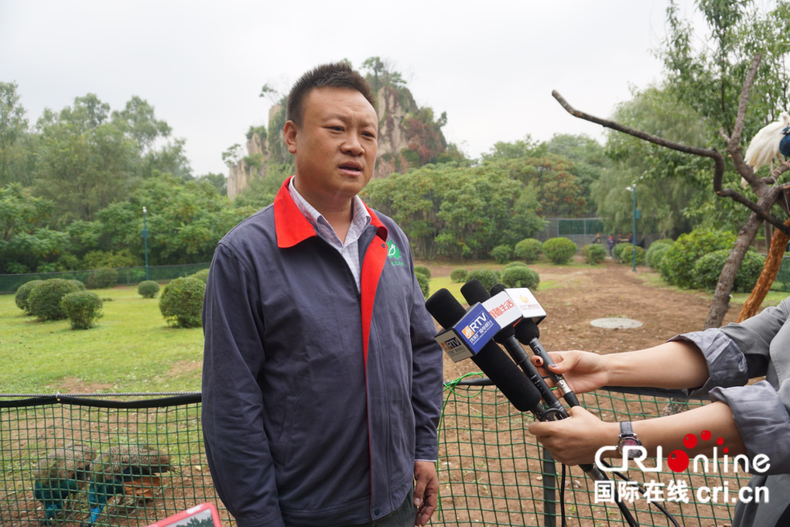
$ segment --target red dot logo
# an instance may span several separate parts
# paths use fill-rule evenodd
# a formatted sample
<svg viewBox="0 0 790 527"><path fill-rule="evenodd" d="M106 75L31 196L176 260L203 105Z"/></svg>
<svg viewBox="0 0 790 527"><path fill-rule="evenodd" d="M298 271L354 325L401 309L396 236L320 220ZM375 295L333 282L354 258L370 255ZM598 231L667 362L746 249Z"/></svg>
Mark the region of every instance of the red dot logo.
<svg viewBox="0 0 790 527"><path fill-rule="evenodd" d="M667 463L670 469L675 472L681 472L685 471L688 467L689 463L689 457L684 451L680 450L674 450L669 454Z"/></svg>
<svg viewBox="0 0 790 527"><path fill-rule="evenodd" d="M689 449L694 448L697 444L697 437L693 434L688 434L684 437L683 442L684 446Z"/></svg>

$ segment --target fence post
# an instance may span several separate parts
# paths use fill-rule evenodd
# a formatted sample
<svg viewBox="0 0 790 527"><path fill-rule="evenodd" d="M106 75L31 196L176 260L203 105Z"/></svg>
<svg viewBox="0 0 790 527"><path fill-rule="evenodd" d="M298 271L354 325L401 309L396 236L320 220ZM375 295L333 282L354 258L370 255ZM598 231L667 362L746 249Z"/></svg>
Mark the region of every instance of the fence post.
<svg viewBox="0 0 790 527"><path fill-rule="evenodd" d="M542 470L543 484L544 506L544 527L555 527L556 523L556 512L555 508L556 498L556 465L549 451L545 448L541 448L542 452Z"/></svg>

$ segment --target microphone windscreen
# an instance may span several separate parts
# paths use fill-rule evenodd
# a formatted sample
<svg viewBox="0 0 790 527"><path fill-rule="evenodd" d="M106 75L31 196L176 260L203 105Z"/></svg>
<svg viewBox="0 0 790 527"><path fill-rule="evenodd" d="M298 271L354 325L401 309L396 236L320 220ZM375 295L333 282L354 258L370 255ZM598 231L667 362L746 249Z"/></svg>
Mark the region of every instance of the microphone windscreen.
<svg viewBox="0 0 790 527"><path fill-rule="evenodd" d="M426 308L433 317L442 327L446 329L450 328L454 325L467 313L463 307L448 290L443 288L437 291L430 297L426 300Z"/></svg>
<svg viewBox="0 0 790 527"><path fill-rule="evenodd" d="M540 333L537 325L530 319L525 318L515 326L515 334L517 339L526 345L534 339L539 338Z"/></svg>
<svg viewBox="0 0 790 527"><path fill-rule="evenodd" d="M492 287L490 291L491 296L494 296L506 290L506 286L500 283Z"/></svg>
<svg viewBox="0 0 790 527"><path fill-rule="evenodd" d="M491 296L479 280L474 279L465 283L461 288L461 292L465 299L466 299L470 306L478 302L482 303L490 299Z"/></svg>

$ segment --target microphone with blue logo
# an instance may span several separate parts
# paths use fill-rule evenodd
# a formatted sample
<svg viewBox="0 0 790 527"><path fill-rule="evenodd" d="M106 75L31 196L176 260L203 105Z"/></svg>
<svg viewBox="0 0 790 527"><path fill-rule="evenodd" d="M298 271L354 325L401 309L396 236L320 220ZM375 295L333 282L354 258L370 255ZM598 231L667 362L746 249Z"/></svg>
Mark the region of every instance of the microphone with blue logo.
<svg viewBox="0 0 790 527"><path fill-rule="evenodd" d="M517 409L522 412L530 411L540 420L545 420L546 412L540 403L541 397L540 393L496 344L491 339L502 328L482 304L477 303L467 312L463 307L447 289L440 289L426 301L426 307L429 312L444 329L436 338L444 350L455 361L468 357L480 368L513 405Z"/></svg>

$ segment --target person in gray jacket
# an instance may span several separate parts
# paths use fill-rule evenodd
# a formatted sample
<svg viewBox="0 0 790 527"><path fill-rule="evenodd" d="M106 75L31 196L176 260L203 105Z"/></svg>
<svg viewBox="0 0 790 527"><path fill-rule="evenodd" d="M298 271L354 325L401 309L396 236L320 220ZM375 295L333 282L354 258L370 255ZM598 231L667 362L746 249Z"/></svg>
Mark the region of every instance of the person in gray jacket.
<svg viewBox="0 0 790 527"><path fill-rule="evenodd" d="M598 448L617 445L624 431L634 433L629 438L633 445L636 440L653 456L660 445L665 454L674 450L685 450L691 458L698 454L711 455L715 441L700 441L693 449L683 443L684 436L708 430L713 438L722 438L730 457L745 453L752 467L756 456L769 460L769 467L753 476L750 486L768 488L769 500L737 503L733 525L738 527L790 525L790 363L790 298L741 323L677 336L654 348L624 353L601 355L579 351L551 352L555 364L551 371L562 374L577 393L589 392L605 386L647 386L687 390L690 395L708 394L714 402L705 406L670 416L642 420L627 424L604 422L581 407L571 409L571 419L551 423L531 423L529 429L546 447L556 459L569 465L592 462ZM762 376L766 379L747 386L748 379ZM540 359L532 358L536 365L542 366ZM610 450L610 456L622 455Z"/></svg>
<svg viewBox="0 0 790 527"><path fill-rule="evenodd" d="M373 94L364 79L344 63L321 65L303 76L289 93L284 138L295 163L295 175L285 180L273 203L239 224L218 243L209 273L204 303L203 427L207 459L216 490L239 527L403 527L426 524L437 505L438 482L435 464L438 455L437 428L442 402L442 350L433 339L436 329L415 276L408 238L391 219L368 208L357 195L372 177L377 149L378 122Z"/></svg>

